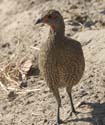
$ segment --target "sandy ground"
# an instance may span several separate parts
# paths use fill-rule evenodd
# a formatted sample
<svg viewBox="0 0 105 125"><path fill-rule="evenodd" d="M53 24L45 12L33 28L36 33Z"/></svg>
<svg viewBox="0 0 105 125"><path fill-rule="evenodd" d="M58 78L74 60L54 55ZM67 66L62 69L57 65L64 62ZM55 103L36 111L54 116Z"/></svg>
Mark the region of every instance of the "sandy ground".
<svg viewBox="0 0 105 125"><path fill-rule="evenodd" d="M84 75L79 84L73 88L72 92L73 96L74 103L76 110L81 113L76 116L69 117L70 110L71 110L68 97L64 89L60 90L62 100L61 117L65 122L65 125L105 125L105 0L52 0L0 0L0 62L0 67L4 67L4 64L21 62L19 61L24 58L29 60L33 60L33 65L36 67L37 63L37 55L38 51L35 47L39 47L41 42L45 41L48 35L49 27L44 25L34 25L35 21L42 12L44 10L53 8L59 10L62 14L64 18L66 26L66 36L75 38L81 42L83 49L85 57L86 63L86 67ZM43 80L38 73L37 68L34 70L34 74L28 75L28 86L25 88L19 88L19 84L16 89L20 90L20 93L15 93L12 97L6 93L0 86L0 125L53 125L56 118L56 108L57 108L55 100L52 94L49 90L46 84ZM9 84L9 87L11 87L13 83ZM6 80L3 84L7 85ZM35 90L33 91L26 92L29 90Z"/></svg>

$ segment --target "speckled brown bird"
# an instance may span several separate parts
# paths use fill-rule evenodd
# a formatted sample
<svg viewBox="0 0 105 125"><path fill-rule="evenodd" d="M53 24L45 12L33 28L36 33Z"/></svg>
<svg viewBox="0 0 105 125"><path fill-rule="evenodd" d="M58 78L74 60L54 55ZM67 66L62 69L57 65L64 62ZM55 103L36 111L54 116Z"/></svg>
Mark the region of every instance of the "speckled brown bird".
<svg viewBox="0 0 105 125"><path fill-rule="evenodd" d="M49 35L47 41L43 43L40 49L41 49L39 55L39 68L49 87L56 99L58 105L57 116L57 125L58 125L62 122L60 118L60 114L61 100L59 93L59 88L64 87L65 87L68 94L70 98L71 108L72 112L75 113L76 113L76 111L73 104L71 93L72 87L77 84L80 80L82 76L84 71L85 65L84 57L81 45L78 41L72 39L65 36L65 26L63 18L61 14L56 10L50 10L43 12L43 13L40 19L37 20L36 24L40 23L44 23L49 25L50 26L50 30Z"/></svg>

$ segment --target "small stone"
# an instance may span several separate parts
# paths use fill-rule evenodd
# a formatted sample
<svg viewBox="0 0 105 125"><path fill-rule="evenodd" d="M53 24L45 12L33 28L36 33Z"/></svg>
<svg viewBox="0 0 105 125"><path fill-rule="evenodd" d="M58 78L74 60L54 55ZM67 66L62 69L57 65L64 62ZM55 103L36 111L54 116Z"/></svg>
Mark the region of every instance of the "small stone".
<svg viewBox="0 0 105 125"><path fill-rule="evenodd" d="M10 91L8 95L8 99L13 100L17 97L17 93L16 95L15 91Z"/></svg>
<svg viewBox="0 0 105 125"><path fill-rule="evenodd" d="M44 119L44 123L48 122L47 121L47 119Z"/></svg>
<svg viewBox="0 0 105 125"><path fill-rule="evenodd" d="M2 48L10 47L10 44L8 43L4 43L2 46Z"/></svg>

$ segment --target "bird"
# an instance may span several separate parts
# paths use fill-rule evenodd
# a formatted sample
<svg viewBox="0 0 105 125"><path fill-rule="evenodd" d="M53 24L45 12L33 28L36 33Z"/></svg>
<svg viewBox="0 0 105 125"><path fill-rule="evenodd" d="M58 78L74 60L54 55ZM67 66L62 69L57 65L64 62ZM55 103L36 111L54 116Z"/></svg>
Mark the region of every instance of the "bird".
<svg viewBox="0 0 105 125"><path fill-rule="evenodd" d="M66 37L65 32L65 25L63 17L59 11L54 9L50 9L45 11L44 11L40 17L36 20L35 24L43 23L47 25L49 25L49 34L47 39L45 42L41 43L40 50L38 58L38 61L39 69L49 88L53 94L56 100L57 104L57 114L56 125L60 125L63 121L60 118L61 96L60 98L60 95L59 88L65 88L68 95L70 99L71 107L71 113L72 113L76 114L77 112L75 109L73 102L72 95L72 87L78 83L82 77L84 73L85 65L85 61L83 52L81 44L77 41L71 38Z"/></svg>

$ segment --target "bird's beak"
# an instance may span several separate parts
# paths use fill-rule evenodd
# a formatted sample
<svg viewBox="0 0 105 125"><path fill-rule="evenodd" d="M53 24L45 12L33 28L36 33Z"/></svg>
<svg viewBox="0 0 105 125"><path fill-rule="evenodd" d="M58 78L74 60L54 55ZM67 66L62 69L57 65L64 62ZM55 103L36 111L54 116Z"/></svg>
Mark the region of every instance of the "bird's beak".
<svg viewBox="0 0 105 125"><path fill-rule="evenodd" d="M40 18L36 20L35 24L38 24L43 22L43 18Z"/></svg>

